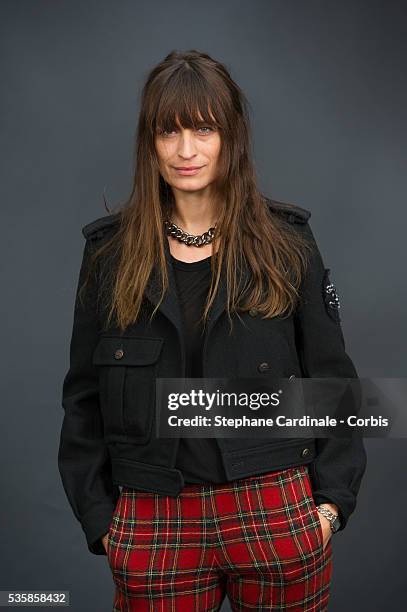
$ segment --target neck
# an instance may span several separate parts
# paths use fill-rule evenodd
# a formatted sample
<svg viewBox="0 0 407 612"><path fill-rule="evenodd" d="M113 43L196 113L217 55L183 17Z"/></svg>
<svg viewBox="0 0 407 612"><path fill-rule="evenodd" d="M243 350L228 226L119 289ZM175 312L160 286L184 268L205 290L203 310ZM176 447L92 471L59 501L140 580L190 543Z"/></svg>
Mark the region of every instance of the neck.
<svg viewBox="0 0 407 612"><path fill-rule="evenodd" d="M188 193L177 197L169 218L174 223L180 227L185 231L193 235L199 235L205 232L216 224L216 217L215 206L213 202L207 199L200 197L195 193Z"/></svg>

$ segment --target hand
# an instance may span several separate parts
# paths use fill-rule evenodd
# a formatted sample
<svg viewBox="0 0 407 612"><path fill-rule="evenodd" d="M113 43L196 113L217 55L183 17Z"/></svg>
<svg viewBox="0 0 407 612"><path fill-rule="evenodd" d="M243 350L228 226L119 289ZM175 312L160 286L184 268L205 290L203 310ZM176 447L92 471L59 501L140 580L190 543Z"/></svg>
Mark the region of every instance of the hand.
<svg viewBox="0 0 407 612"><path fill-rule="evenodd" d="M102 543L105 549L106 553L107 553L107 547L108 533L107 533L100 539L102 539Z"/></svg>
<svg viewBox="0 0 407 612"><path fill-rule="evenodd" d="M318 512L320 520L323 538L323 550L325 550L327 544L332 536L332 532L330 522L325 516ZM325 507L329 510L338 515L338 508L335 504L331 503L325 503L321 504L318 504Z"/></svg>

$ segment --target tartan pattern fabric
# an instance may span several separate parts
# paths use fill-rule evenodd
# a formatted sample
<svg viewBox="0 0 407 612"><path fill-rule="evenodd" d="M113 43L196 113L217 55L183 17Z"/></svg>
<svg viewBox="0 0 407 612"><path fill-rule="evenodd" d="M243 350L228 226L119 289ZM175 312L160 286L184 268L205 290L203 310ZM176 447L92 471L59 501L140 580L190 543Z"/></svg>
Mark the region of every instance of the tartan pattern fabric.
<svg viewBox="0 0 407 612"><path fill-rule="evenodd" d="M175 497L123 487L114 512L108 535L107 556L115 587L113 612L135 611L142 612L162 611L213 612L220 609L226 595L233 611L288 610L295 612L322 612L327 610L332 570L332 537L323 550L321 524L313 497L307 464L223 483L189 484Z"/></svg>

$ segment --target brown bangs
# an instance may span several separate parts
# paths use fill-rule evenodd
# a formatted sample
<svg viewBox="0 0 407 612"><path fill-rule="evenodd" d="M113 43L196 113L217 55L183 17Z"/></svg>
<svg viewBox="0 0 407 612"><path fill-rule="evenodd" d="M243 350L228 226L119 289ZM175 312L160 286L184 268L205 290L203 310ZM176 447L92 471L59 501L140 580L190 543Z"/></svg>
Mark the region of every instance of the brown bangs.
<svg viewBox="0 0 407 612"><path fill-rule="evenodd" d="M218 84L216 76L212 72L209 84L201 75L192 68L186 70L179 66L178 69L171 71L163 81L160 95L151 106L146 117L146 123L152 135L161 131L171 131L181 126L187 129L195 129L203 124L226 130L228 129L228 115L225 111L223 95L219 95L220 90L224 94L220 77Z"/></svg>

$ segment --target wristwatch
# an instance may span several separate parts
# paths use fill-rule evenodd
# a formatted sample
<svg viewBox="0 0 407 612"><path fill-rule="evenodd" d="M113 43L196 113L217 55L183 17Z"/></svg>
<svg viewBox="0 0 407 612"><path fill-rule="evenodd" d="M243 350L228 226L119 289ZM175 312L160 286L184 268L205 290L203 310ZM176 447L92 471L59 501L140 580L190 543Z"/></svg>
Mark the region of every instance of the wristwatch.
<svg viewBox="0 0 407 612"><path fill-rule="evenodd" d="M332 512L327 508L324 506L321 505L317 506L318 513L319 512L327 518L330 522L331 531L334 533L337 532L340 527L340 520L338 516Z"/></svg>

